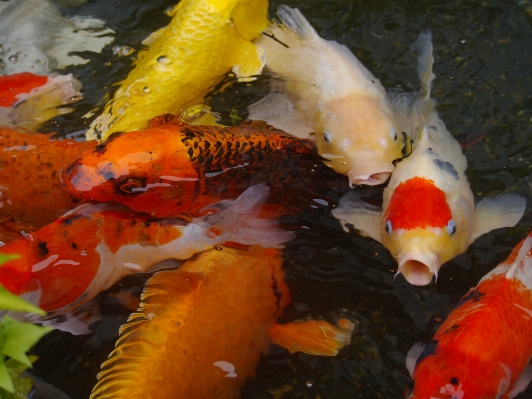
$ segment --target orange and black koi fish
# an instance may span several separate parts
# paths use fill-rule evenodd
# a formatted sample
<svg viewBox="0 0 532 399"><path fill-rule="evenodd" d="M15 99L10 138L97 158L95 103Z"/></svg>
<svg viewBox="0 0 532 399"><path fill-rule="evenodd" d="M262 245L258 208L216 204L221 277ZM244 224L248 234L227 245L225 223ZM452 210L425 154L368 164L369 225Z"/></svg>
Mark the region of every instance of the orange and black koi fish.
<svg viewBox="0 0 532 399"><path fill-rule="evenodd" d="M343 346L348 344L355 325L346 319L339 319L339 329L324 321L310 321L294 322L282 325L276 323L276 319L290 300L282 268L282 256L279 250L255 246L248 249L223 248L204 252L185 262L178 270L157 272L147 283L142 294L140 307L121 328L116 348L103 365L90 399L150 398L217 399L239 398L241 388L247 378L253 376L260 359L272 342L287 348L291 352L303 352L316 355L334 356Z"/></svg>
<svg viewBox="0 0 532 399"><path fill-rule="evenodd" d="M68 192L85 200L103 202L113 201L124 204L132 209L149 213L157 217L198 216L198 212L210 204L221 200L237 198L248 186L265 182L271 186L272 192L269 203L274 203L275 217L279 214L280 205L302 207L286 195L288 189L293 194L299 188L313 187L312 172L321 166L313 142L295 138L260 121L250 122L236 127L188 126L176 119L169 122L163 117L158 119L147 130L113 135L110 140L81 156L64 169L62 177L63 185Z"/></svg>
<svg viewBox="0 0 532 399"><path fill-rule="evenodd" d="M530 363L532 356L532 233L516 247L508 258L480 280L479 284L466 294L437 331L432 341L427 345L416 343L407 355L407 367L413 376L405 392L405 397L409 399L475 399L512 398L524 390L532 379L532 367Z"/></svg>

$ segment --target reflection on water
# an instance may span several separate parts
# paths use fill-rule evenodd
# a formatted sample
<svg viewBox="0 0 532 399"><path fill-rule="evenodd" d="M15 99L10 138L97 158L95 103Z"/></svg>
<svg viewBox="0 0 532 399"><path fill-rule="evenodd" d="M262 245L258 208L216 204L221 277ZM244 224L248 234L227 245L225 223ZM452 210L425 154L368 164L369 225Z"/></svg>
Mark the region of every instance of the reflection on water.
<svg viewBox="0 0 532 399"><path fill-rule="evenodd" d="M516 228L495 231L479 238L467 251L443 267L436 282L424 287L412 287L400 276L394 279L396 263L381 245L354 232L346 234L330 213L330 207L316 203L316 209L281 219L284 224L301 228L284 252L286 277L293 298L281 320L351 318L359 321L360 327L351 344L336 357L317 357L301 354L290 355L286 350L273 345L257 369L257 377L249 380L243 388L243 398L400 398L409 377L404 362L406 353L415 341L428 342L442 321L465 292L508 255L510 250L532 228L532 213L528 210ZM427 2L310 0L284 2L292 7L299 7L321 36L347 45L387 89L398 88L411 92L418 88L415 54L408 48L422 28L432 29L435 52L435 79L433 95L438 101L439 114L451 132L461 143L469 163L467 174L476 197L507 191L519 193L531 203L532 169L532 1L470 1L446 0ZM168 23L163 11L173 2L131 0L118 2L97 0L75 9L63 9L68 14L89 14L105 20L116 33L116 40L99 55L87 53L90 63L66 70L82 82L84 99L76 105L77 112L59 117L45 127L44 131L58 130L64 135L85 128L91 120L80 118L113 91L112 83L121 80L132 67L134 55L116 54L113 45L127 46L139 50L141 41L151 32ZM130 313L109 294L129 290L139 293L148 276L139 275L126 278L101 296L102 319L91 336L76 336L55 332L44 338L36 351L40 358L32 372L74 398L88 397L101 363L112 350L120 327ZM255 102L268 88L266 80L261 78L253 83L234 84L223 92L215 91L209 98L210 105L229 123L238 115L245 116L245 105ZM320 197L335 205L348 183L338 177ZM364 194L378 202L381 194L379 188L364 187ZM532 398L531 388L518 398ZM271 15L280 1L271 1ZM329 173L321 175L333 179Z"/></svg>

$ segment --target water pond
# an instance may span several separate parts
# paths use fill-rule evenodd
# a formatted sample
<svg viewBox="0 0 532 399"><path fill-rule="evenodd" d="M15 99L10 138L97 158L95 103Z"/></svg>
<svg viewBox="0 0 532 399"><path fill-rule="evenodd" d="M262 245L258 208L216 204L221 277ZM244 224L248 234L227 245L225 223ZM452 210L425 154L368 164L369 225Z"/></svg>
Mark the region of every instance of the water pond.
<svg viewBox="0 0 532 399"><path fill-rule="evenodd" d="M439 325L466 291L507 256L509 252L532 228L532 213L529 206L517 227L494 231L481 237L462 255L444 265L436 282L424 287L413 287L400 276L395 279L396 265L390 254L379 244L352 231L346 234L330 212L348 187L346 180L325 172L315 178L330 179L328 191L322 193L328 203L282 219L282 223L301 227L284 252L286 279L293 299L284 313L282 322L316 317L332 321L337 317L344 316L358 321L359 327L350 346L342 350L337 357L319 357L290 353L274 345L257 368L255 377L248 380L242 391L242 398L400 398L408 380L408 373L404 364L406 352L417 341L429 342ZM386 89L417 90L416 57L409 47L421 30L430 29L433 35L436 77L433 92L441 118L462 146L469 165L466 172L476 198L506 191L518 193L532 203L532 2L528 0L485 0L481 1L437 0L426 1L284 0L289 6L298 7L322 37L345 44L382 83ZM169 0L92 0L80 7L61 9L65 15L91 15L104 20L116 33L115 41L100 54L85 53L91 61L86 65L66 69L82 82L84 99L76 105L75 112L56 118L40 130L56 131L65 136L84 129L90 120L80 118L113 91L112 84L126 77L144 37L169 22L164 10L174 3ZM57 331L46 336L33 351L40 357L32 371L36 376L60 389L71 398L88 398L100 366L114 346L120 327L131 313L108 294L127 288L138 295L149 275L128 277L100 297L102 320L93 325L94 333L77 337ZM246 116L245 106L258 100L269 89L266 79L261 78L250 84L241 83L213 91L206 101L230 124L236 112L242 117ZM130 55L120 55L112 51L115 45L128 46L136 50ZM363 188L367 196L379 201L383 188ZM281 1L271 0L271 16ZM532 398L532 387L518 398Z"/></svg>

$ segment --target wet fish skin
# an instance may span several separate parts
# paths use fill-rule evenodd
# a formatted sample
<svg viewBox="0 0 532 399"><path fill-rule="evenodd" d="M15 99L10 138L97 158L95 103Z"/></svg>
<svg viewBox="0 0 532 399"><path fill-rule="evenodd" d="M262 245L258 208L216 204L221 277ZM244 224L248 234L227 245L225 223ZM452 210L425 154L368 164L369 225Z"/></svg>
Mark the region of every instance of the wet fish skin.
<svg viewBox="0 0 532 399"><path fill-rule="evenodd" d="M405 399L446 398L473 398L477 399L500 398L512 398L524 390L532 379L532 368L530 364L532 351L532 233L517 245L507 259L482 278L477 286L473 288L466 294L439 328L432 340L427 346L417 343L410 351L407 357L407 366L412 378L405 391Z"/></svg>
<svg viewBox="0 0 532 399"><path fill-rule="evenodd" d="M142 304L121 328L116 348L103 365L90 399L115 398L174 398L178 396L185 399L218 398L240 398L240 390L246 379L253 375L261 357L267 351L273 336L274 342L309 353L331 356L349 342L355 325L341 318L339 329L326 322L296 322L280 325L274 323L290 299L282 268L282 255L279 250L254 246L247 249L226 247L221 250L206 251L185 262L178 270L158 272L147 282L142 295Z"/></svg>
<svg viewBox="0 0 532 399"><path fill-rule="evenodd" d="M66 191L83 200L104 202L113 201L126 205L132 209L149 213L155 217L198 216L209 211L209 204L226 199L234 199L252 184L267 183L273 188L269 203L276 203L263 211L271 210L271 218L283 211L278 205L283 204L289 207L299 207L298 203L287 199L286 192L312 185L312 171L318 168L319 159L313 141L297 139L260 121L249 122L236 127L190 126L173 117L160 117L145 130L114 135L111 139L86 153L64 168L61 180Z"/></svg>
<svg viewBox="0 0 532 399"><path fill-rule="evenodd" d="M346 47L335 42L322 39L298 10L283 5L279 7L278 13L281 23L272 22L271 30L254 42L265 49L266 65L273 75L282 80L280 90L286 94L287 101L292 103L295 109L304 111L309 115L310 130L315 132L314 138L320 155L329 160L325 163L337 172L348 176L350 183L373 185L384 183L394 169L393 161L402 158L403 147L408 144L400 133L389 101L381 84ZM286 124L289 114L285 112L275 113ZM266 121L275 126L277 121L275 117ZM301 119L298 114L292 112L293 117ZM274 105L263 101L264 106Z"/></svg>

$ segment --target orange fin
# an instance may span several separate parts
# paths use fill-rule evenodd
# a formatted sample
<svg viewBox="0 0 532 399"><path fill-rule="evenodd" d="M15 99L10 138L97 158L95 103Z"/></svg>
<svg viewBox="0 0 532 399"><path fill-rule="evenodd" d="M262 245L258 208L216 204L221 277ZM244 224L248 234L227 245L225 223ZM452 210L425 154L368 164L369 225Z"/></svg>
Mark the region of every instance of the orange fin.
<svg viewBox="0 0 532 399"><path fill-rule="evenodd" d="M302 352L313 355L333 356L337 355L338 351L350 343L351 335L355 328L355 324L346 319L341 319L338 321L339 329L324 321L316 321L294 322L282 325L277 324L270 330L270 334L272 342L285 348L291 353Z"/></svg>

